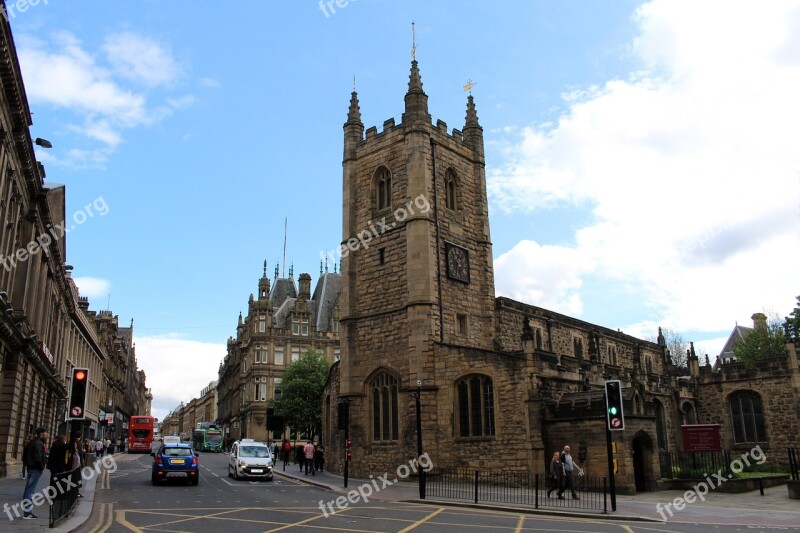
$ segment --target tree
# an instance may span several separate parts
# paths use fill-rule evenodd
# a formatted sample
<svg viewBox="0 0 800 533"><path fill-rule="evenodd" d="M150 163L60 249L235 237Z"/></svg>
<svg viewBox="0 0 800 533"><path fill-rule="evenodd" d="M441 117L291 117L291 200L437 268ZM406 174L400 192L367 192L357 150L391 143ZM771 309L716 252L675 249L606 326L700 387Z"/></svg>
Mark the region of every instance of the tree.
<svg viewBox="0 0 800 533"><path fill-rule="evenodd" d="M786 341L784 334L783 324L778 316L774 315L769 320L765 326L757 326L738 343L734 348L734 354L737 360L744 363L749 366L753 366L758 362L771 357L783 356L787 354Z"/></svg>
<svg viewBox="0 0 800 533"><path fill-rule="evenodd" d="M321 352L309 348L296 360L287 365L281 381L281 395L270 402L276 415L284 417L285 422L291 427L304 431L312 435L321 428L322 398L324 388L328 375L330 364Z"/></svg>
<svg viewBox="0 0 800 533"><path fill-rule="evenodd" d="M690 348L690 343L684 338L682 334L670 329L662 329L661 333L664 336L666 347L670 354L670 358L672 362L676 367L683 368L687 368L687 352ZM657 342L657 339L650 338L646 339L652 342Z"/></svg>
<svg viewBox="0 0 800 533"><path fill-rule="evenodd" d="M790 335L797 339L800 335L800 296L797 296L797 305L790 315L786 319L785 324L788 330Z"/></svg>

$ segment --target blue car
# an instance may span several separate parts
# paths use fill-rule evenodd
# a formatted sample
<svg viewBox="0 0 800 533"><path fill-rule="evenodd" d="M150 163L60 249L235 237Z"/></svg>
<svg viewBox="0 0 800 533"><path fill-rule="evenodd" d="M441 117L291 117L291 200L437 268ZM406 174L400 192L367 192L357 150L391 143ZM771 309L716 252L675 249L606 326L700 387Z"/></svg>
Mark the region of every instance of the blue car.
<svg viewBox="0 0 800 533"><path fill-rule="evenodd" d="M160 446L158 451L150 454L154 457L151 479L153 485L157 485L165 479L174 478L185 478L193 485L198 485L199 481L199 455L195 452L190 444L184 443L170 443Z"/></svg>

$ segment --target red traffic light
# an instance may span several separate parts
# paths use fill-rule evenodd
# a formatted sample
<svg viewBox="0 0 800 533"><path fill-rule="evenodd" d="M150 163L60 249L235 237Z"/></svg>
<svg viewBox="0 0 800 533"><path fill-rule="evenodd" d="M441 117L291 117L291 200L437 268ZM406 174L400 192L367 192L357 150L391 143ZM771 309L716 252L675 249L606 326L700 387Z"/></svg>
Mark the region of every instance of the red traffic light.
<svg viewBox="0 0 800 533"><path fill-rule="evenodd" d="M76 380L81 381L85 380L87 376L86 372L82 370L79 370L75 372L74 377Z"/></svg>
<svg viewBox="0 0 800 533"><path fill-rule="evenodd" d="M346 453L346 461L350 462L352 459L352 452L348 451Z"/></svg>
<svg viewBox="0 0 800 533"><path fill-rule="evenodd" d="M348 447L348 448L352 446L352 439L348 439L350 438L346 439L346 447Z"/></svg>

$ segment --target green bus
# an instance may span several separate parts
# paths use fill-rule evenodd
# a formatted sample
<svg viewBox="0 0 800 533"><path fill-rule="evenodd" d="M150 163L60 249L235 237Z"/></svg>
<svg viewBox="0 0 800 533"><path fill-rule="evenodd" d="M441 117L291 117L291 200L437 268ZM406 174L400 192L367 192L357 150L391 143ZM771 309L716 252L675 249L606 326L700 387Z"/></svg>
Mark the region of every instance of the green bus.
<svg viewBox="0 0 800 533"><path fill-rule="evenodd" d="M198 451L222 452L224 441L222 431L213 426L207 427L200 427L194 430L193 437L193 447Z"/></svg>

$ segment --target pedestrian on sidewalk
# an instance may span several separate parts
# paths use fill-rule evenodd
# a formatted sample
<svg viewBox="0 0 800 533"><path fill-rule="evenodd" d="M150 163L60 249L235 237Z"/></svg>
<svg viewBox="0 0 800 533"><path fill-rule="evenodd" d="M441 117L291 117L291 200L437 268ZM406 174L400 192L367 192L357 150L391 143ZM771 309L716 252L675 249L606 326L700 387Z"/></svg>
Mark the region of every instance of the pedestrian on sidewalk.
<svg viewBox="0 0 800 533"><path fill-rule="evenodd" d="M304 448L299 446L295 447L295 463L299 465L300 469L300 472L302 472L304 467Z"/></svg>
<svg viewBox="0 0 800 533"><path fill-rule="evenodd" d="M33 512L33 505L31 500L47 463L48 459L46 451L46 440L48 436L45 428L38 428L35 433L36 437L29 442L23 454L23 462L27 469L28 476L23 495L22 507L23 511L23 519L34 519L38 518Z"/></svg>
<svg viewBox="0 0 800 533"><path fill-rule="evenodd" d="M560 496L562 489L563 491L562 484L564 477L564 471L560 456L560 452L556 451L551 460L549 468L549 487L547 493L547 497L550 498L553 491L557 491Z"/></svg>
<svg viewBox="0 0 800 533"><path fill-rule="evenodd" d="M28 445L34 438L33 434L28 434L25 439L23 443L23 452L22 471L20 475L20 479L25 479L27 474L27 467L24 458L24 454L26 449Z"/></svg>
<svg viewBox="0 0 800 533"><path fill-rule="evenodd" d="M313 476L315 475L314 454L315 446L309 439L303 449L305 468L305 475L308 475L310 469Z"/></svg>
<svg viewBox="0 0 800 533"><path fill-rule="evenodd" d="M572 498L576 500L580 499L575 491L573 473L580 468L574 461L570 453L571 449L569 445L565 445L560 457L563 469L564 469L564 483L559 489L558 495L559 499L564 499L563 493L568 489L571 490Z"/></svg>
<svg viewBox="0 0 800 533"><path fill-rule="evenodd" d="M325 460L324 453L324 448L321 442L317 442L315 448L314 455L315 469L319 471L324 471L324 464Z"/></svg>
<svg viewBox="0 0 800 533"><path fill-rule="evenodd" d="M97 458L101 458L103 455L104 446L102 437L101 437L96 441L95 442L95 450Z"/></svg>

